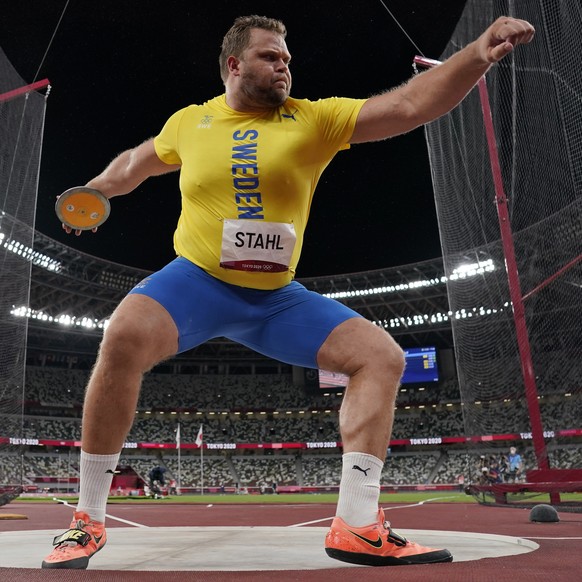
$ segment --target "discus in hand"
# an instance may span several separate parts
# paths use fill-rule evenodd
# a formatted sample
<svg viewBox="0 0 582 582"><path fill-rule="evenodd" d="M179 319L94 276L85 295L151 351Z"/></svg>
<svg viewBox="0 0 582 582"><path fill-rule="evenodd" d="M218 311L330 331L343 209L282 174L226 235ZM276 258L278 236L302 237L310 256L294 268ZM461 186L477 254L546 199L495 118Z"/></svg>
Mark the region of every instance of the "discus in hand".
<svg viewBox="0 0 582 582"><path fill-rule="evenodd" d="M110 202L100 191L93 188L85 187L75 187L67 190L57 199L55 206L55 210L58 217L65 226L78 231L95 229L104 223L110 215Z"/></svg>

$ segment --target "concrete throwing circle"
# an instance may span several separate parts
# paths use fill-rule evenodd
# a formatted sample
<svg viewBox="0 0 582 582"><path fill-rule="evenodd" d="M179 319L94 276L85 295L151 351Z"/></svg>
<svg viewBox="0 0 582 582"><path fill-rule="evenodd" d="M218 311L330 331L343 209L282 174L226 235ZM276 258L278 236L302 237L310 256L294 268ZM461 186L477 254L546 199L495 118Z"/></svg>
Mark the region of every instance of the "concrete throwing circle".
<svg viewBox="0 0 582 582"><path fill-rule="evenodd" d="M107 529L108 541L104 549L91 558L89 569L100 570L161 571L251 571L274 570L311 570L347 567L361 567L333 560L326 555L323 546L328 528L311 527L116 527ZM479 533L421 530L397 530L401 534L425 546L450 549L456 562L515 555L530 552L540 547L536 543L524 538ZM0 532L0 546L2 550L1 567L39 568L44 557L50 552L52 539L58 533L53 530L34 530L34 531Z"/></svg>

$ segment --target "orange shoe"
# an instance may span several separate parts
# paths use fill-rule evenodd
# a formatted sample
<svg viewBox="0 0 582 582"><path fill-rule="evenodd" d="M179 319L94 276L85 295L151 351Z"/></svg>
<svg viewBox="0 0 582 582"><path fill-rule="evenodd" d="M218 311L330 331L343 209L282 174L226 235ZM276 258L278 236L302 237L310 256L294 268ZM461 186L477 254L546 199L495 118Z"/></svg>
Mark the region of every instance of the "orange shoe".
<svg viewBox="0 0 582 582"><path fill-rule="evenodd" d="M65 569L87 569L89 558L104 546L107 538L104 523L92 521L85 512L75 512L69 530L54 538L53 543L56 547L52 552L42 563L42 568Z"/></svg>
<svg viewBox="0 0 582 582"><path fill-rule="evenodd" d="M445 562L450 562L454 559L447 549L440 550L424 547L408 540L391 529L389 522L385 521L384 511L380 509L378 515L378 522L369 526L361 527L351 527L338 517L334 518L330 529L326 537L325 550L329 557L342 561L357 564L375 566L426 564Z"/></svg>

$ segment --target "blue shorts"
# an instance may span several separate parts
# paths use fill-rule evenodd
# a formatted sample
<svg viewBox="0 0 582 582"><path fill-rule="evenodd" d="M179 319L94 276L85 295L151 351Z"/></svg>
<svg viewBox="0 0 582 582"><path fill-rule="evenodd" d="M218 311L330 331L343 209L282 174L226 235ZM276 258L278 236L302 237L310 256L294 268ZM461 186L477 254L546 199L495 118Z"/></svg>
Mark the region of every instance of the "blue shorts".
<svg viewBox="0 0 582 582"><path fill-rule="evenodd" d="M185 352L215 337L225 337L244 345L271 358L290 364L310 368L317 368L317 352L332 330L345 320L361 316L356 312L338 302L311 291L295 281L282 288L268 291L245 288L226 283L211 276L187 259L179 257L162 269L140 282L130 293L147 295L162 305L169 313L176 324L179 334L178 353Z"/></svg>

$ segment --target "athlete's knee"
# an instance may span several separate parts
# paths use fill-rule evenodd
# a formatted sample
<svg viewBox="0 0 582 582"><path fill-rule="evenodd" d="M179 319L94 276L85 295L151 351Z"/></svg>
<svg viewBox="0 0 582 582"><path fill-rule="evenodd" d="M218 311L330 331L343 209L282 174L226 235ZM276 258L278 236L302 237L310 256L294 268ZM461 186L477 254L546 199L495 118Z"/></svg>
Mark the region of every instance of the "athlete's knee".
<svg viewBox="0 0 582 582"><path fill-rule="evenodd" d="M360 349L359 371L365 369L369 372L386 379L390 385L400 381L405 368L405 359L404 352L392 337L382 328L372 325L366 340L362 342Z"/></svg>
<svg viewBox="0 0 582 582"><path fill-rule="evenodd" d="M364 372L391 380L392 384L399 381L404 370L405 363L404 352L392 337L383 329L364 319L356 318L346 321L336 328L322 347L318 356L319 366L327 370L326 363L337 368L329 371L341 371L349 376L353 376Z"/></svg>
<svg viewBox="0 0 582 582"><path fill-rule="evenodd" d="M144 336L136 325L130 324L118 320L108 326L104 334L100 348L100 356L106 356L111 359L115 354L121 360L125 361L134 359L136 356L144 354L146 346Z"/></svg>
<svg viewBox="0 0 582 582"><path fill-rule="evenodd" d="M400 378L404 372L405 366L405 355L403 350L389 334L383 330L381 330L382 335L383 333L381 351L382 349L382 355L379 363L389 370L392 373Z"/></svg>

